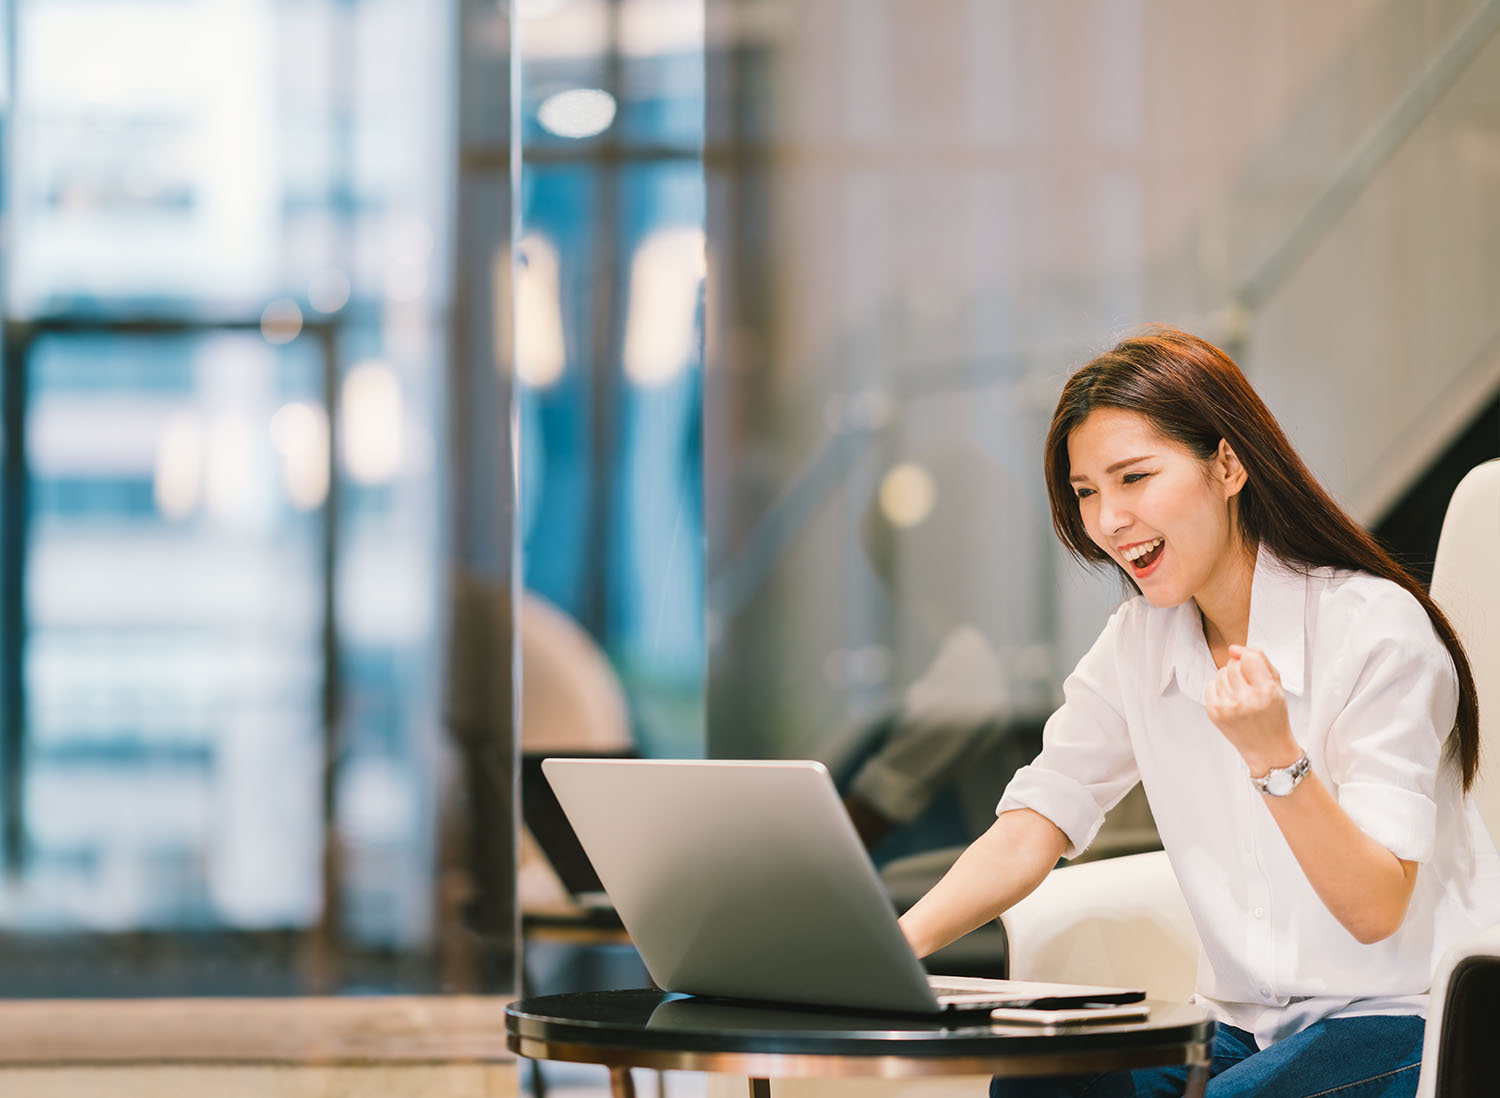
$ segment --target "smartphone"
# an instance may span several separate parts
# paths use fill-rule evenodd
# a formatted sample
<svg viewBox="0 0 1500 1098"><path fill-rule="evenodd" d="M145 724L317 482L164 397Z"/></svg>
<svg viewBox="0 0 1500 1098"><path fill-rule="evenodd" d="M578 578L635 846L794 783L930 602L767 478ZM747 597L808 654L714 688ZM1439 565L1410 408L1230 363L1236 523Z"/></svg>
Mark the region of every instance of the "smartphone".
<svg viewBox="0 0 1500 1098"><path fill-rule="evenodd" d="M1055 1026L1075 1024L1133 1020L1141 1020L1149 1015L1149 1006L1144 1001L1126 1004L1109 1004L1091 1007L1047 1009L1012 1007L1002 1007L993 1009L990 1014L993 1023L1033 1026Z"/></svg>

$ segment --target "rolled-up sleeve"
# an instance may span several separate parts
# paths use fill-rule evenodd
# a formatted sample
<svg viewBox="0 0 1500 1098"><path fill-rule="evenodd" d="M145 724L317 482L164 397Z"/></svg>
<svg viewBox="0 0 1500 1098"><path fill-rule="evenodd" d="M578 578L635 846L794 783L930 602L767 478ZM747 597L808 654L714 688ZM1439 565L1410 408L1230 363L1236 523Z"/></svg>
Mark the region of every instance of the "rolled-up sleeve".
<svg viewBox="0 0 1500 1098"><path fill-rule="evenodd" d="M1407 595L1409 605L1373 606L1361 624L1360 664L1350 669L1354 681L1349 699L1328 730L1327 763L1339 804L1362 830L1402 859L1421 862L1432 858L1437 826L1436 786L1445 743L1454 723L1457 705L1457 677L1451 660L1419 605Z"/></svg>
<svg viewBox="0 0 1500 1098"><path fill-rule="evenodd" d="M1066 834L1070 844L1063 857L1074 858L1091 844L1107 812L1140 780L1122 708L1118 664L1122 633L1129 630L1129 604L1114 614L1095 643L1064 683L1064 703L1049 719L1044 729L1042 751L1032 763L1016 772L996 808L997 814L1028 807L1047 818Z"/></svg>

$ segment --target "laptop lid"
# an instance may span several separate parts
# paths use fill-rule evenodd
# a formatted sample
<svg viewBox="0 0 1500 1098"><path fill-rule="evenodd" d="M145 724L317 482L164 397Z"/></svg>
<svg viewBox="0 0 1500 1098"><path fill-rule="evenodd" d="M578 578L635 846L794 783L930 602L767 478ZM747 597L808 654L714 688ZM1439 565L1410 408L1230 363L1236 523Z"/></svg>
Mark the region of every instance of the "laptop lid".
<svg viewBox="0 0 1500 1098"><path fill-rule="evenodd" d="M597 874L542 770L544 754L522 753L521 760L522 819L524 823L564 887L576 903L586 907L607 907L611 904ZM628 752L580 753L582 758L611 758L632 757Z"/></svg>
<svg viewBox="0 0 1500 1098"><path fill-rule="evenodd" d="M816 762L546 759L542 768L653 980L665 990L699 995L933 1014L940 1009L924 970L900 931L893 906L838 797L825 766Z"/></svg>

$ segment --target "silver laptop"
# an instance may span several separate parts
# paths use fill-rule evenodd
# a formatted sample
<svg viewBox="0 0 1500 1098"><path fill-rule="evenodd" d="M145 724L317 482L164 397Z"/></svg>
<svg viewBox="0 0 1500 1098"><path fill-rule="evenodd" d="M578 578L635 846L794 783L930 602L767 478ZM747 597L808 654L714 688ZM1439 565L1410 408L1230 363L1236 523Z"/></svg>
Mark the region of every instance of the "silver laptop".
<svg viewBox="0 0 1500 1098"><path fill-rule="evenodd" d="M542 768L652 978L664 990L696 995L914 1013L1032 1005L1056 1006L1139 1001L1142 991L927 975L899 929L895 911L822 763L814 762L545 759Z"/></svg>

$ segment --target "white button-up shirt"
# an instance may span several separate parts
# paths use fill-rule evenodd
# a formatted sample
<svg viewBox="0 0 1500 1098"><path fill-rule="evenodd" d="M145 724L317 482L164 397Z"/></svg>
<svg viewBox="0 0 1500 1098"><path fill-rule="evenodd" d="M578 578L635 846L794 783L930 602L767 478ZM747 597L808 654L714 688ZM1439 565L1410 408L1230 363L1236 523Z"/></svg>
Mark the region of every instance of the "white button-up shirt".
<svg viewBox="0 0 1500 1098"><path fill-rule="evenodd" d="M1322 569L1303 576L1262 551L1253 576L1247 644L1262 649L1281 676L1292 729L1317 774L1358 826L1401 858L1421 863L1408 914L1398 932L1376 944L1362 945L1327 910L1307 880L1237 752L1206 716L1203 692L1216 673L1194 602L1159 610L1140 597L1121 605L1064 686L1065 702L1046 725L1042 753L1009 784L996 812L1029 807L1053 821L1069 837L1071 858L1090 844L1108 810L1140 780L1202 942L1197 997L1222 1021L1253 1033L1262 1047L1325 1017L1423 1012L1435 962L1461 935L1500 922L1500 858L1475 806L1463 799L1457 764L1444 754L1457 706L1457 676L1420 603L1397 585L1366 574Z"/></svg>

